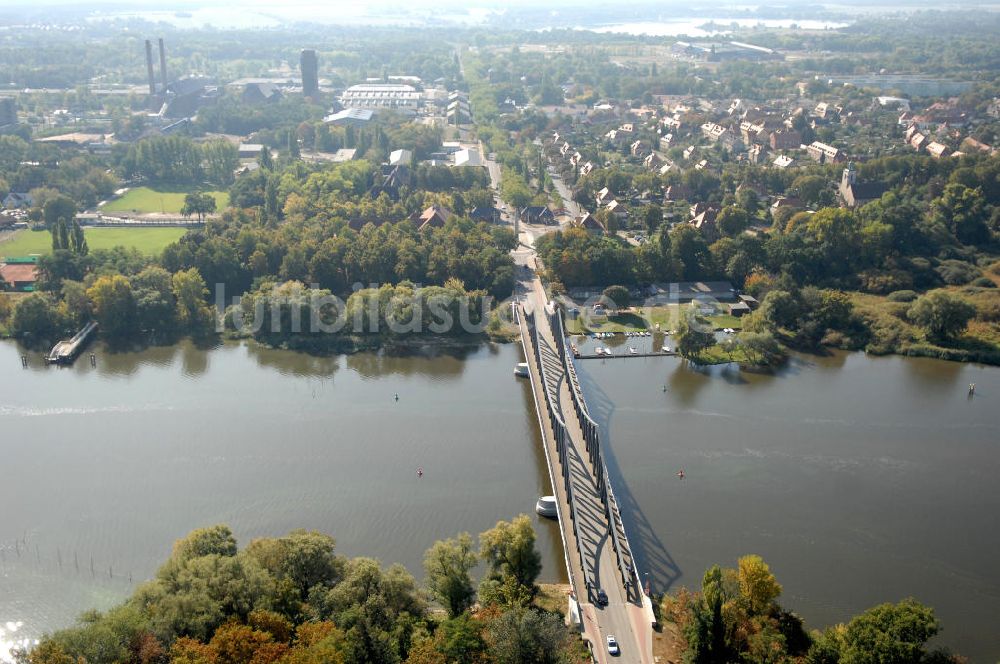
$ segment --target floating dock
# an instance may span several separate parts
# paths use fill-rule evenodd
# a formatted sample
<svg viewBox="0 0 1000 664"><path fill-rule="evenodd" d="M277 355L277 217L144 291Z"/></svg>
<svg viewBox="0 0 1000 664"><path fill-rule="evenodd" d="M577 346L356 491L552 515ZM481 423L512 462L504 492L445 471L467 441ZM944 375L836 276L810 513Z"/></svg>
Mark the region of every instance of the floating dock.
<svg viewBox="0 0 1000 664"><path fill-rule="evenodd" d="M98 327L96 322L91 321L75 335L71 339L59 341L51 350L45 360L51 364L71 364L92 336Z"/></svg>

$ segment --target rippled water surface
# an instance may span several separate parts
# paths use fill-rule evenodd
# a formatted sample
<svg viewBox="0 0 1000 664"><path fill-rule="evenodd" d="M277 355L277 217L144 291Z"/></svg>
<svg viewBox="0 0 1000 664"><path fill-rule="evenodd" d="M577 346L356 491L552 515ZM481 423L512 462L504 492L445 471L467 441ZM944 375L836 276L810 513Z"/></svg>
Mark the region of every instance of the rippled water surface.
<svg viewBox="0 0 1000 664"><path fill-rule="evenodd" d="M155 571L175 540L197 526L230 523L241 542L302 527L332 533L341 552L403 563L420 578L422 552L435 540L465 529L474 533L532 507L548 484L529 389L511 375L521 353L516 345L319 358L234 344L203 350L188 343L118 355L96 346L97 367L85 357L70 369L44 368L33 355L30 369L21 370L17 346L0 342L0 641L9 644L67 624L84 608L110 606ZM751 552L763 555L784 585L783 603L816 627L837 622L878 602L913 596L935 607L945 627L940 642L988 664L1000 657L1000 570L995 563L1000 544L1000 370L928 360L836 354L826 358L797 358L776 376L751 375L720 367L695 371L675 357L581 360L580 373L591 408L606 431L608 460L640 565L656 589L698 586L705 568ZM559 579L562 556L556 529L537 522L547 580ZM632 345L642 352L664 345L659 337L600 341L620 356Z"/></svg>

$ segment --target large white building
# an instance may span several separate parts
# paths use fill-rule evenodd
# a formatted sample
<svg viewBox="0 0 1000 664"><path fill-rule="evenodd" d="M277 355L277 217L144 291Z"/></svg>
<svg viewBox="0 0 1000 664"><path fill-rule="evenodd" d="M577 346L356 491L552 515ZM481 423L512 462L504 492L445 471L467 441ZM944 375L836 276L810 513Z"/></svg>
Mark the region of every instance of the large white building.
<svg viewBox="0 0 1000 664"><path fill-rule="evenodd" d="M417 110L423 95L411 85L387 83L366 83L352 86L346 89L341 96L341 103L346 108L366 108L373 109L392 108Z"/></svg>

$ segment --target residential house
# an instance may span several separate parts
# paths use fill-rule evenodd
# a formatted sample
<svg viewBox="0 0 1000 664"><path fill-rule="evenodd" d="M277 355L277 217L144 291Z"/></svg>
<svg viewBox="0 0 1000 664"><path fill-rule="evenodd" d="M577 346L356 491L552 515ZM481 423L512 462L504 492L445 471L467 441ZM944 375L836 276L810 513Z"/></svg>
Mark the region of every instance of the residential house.
<svg viewBox="0 0 1000 664"><path fill-rule="evenodd" d="M608 187L605 187L599 190L596 196L596 201L599 206L604 206L611 201L615 199L615 197L610 191Z"/></svg>
<svg viewBox="0 0 1000 664"><path fill-rule="evenodd" d="M584 215L575 219L573 225L595 234L603 234L607 232L604 225L591 214L589 212Z"/></svg>
<svg viewBox="0 0 1000 664"><path fill-rule="evenodd" d="M545 206L527 206L521 210L520 215L521 220L530 224L551 224L555 223L555 219L551 210Z"/></svg>
<svg viewBox="0 0 1000 664"><path fill-rule="evenodd" d="M778 155L772 163L774 167L781 169L786 169L790 167L794 164L794 160L792 157L785 155Z"/></svg>
<svg viewBox="0 0 1000 664"><path fill-rule="evenodd" d="M797 149L801 145L802 137L800 132L790 129L785 129L772 132L769 137L769 144L772 150L776 150Z"/></svg>
<svg viewBox="0 0 1000 664"><path fill-rule="evenodd" d="M703 135L706 138L714 142L720 140L728 131L727 127L711 122L703 123L700 128Z"/></svg>
<svg viewBox="0 0 1000 664"><path fill-rule="evenodd" d="M933 158L940 158L948 156L951 152L949 147L936 141L929 142L925 149Z"/></svg>
<svg viewBox="0 0 1000 664"><path fill-rule="evenodd" d="M402 165L407 166L412 166L413 156L411 150L402 149L391 151L389 158L389 164L392 166Z"/></svg>
<svg viewBox="0 0 1000 664"><path fill-rule="evenodd" d="M7 209L18 209L33 207L33 197L28 193L12 192L3 198L3 207Z"/></svg>
<svg viewBox="0 0 1000 664"><path fill-rule="evenodd" d="M417 226L418 230L421 231L443 227L453 213L446 208L435 204L428 207L421 213L414 215L411 219Z"/></svg>
<svg viewBox="0 0 1000 664"><path fill-rule="evenodd" d="M809 156L814 160L820 163L840 163L846 160L846 157L842 151L832 146L818 141L813 141L806 149Z"/></svg>
<svg viewBox="0 0 1000 664"><path fill-rule="evenodd" d="M604 208L614 215L619 222L623 222L627 219L628 213L625 205L616 200L611 200Z"/></svg>
<svg viewBox="0 0 1000 664"><path fill-rule="evenodd" d="M700 203L692 207L692 217L688 223L698 229L707 240L712 241L718 238L718 230L716 226L716 220L720 210L717 206Z"/></svg>
<svg viewBox="0 0 1000 664"><path fill-rule="evenodd" d="M646 156L643 161L643 164L646 169L653 171L658 171L664 164L664 160L654 152Z"/></svg>
<svg viewBox="0 0 1000 664"><path fill-rule="evenodd" d="M468 217L474 221L490 223L499 223L502 215L501 211L494 207L474 207Z"/></svg>

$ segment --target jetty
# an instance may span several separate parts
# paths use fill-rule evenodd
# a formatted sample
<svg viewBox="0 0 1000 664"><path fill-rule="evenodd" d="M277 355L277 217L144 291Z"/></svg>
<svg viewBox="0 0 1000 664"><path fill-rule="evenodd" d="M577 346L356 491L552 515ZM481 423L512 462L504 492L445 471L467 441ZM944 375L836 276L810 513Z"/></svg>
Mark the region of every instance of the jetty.
<svg viewBox="0 0 1000 664"><path fill-rule="evenodd" d="M67 340L63 340L56 343L46 357L46 361L51 364L71 364L96 331L98 324L94 321L90 321L75 335L71 338Z"/></svg>

